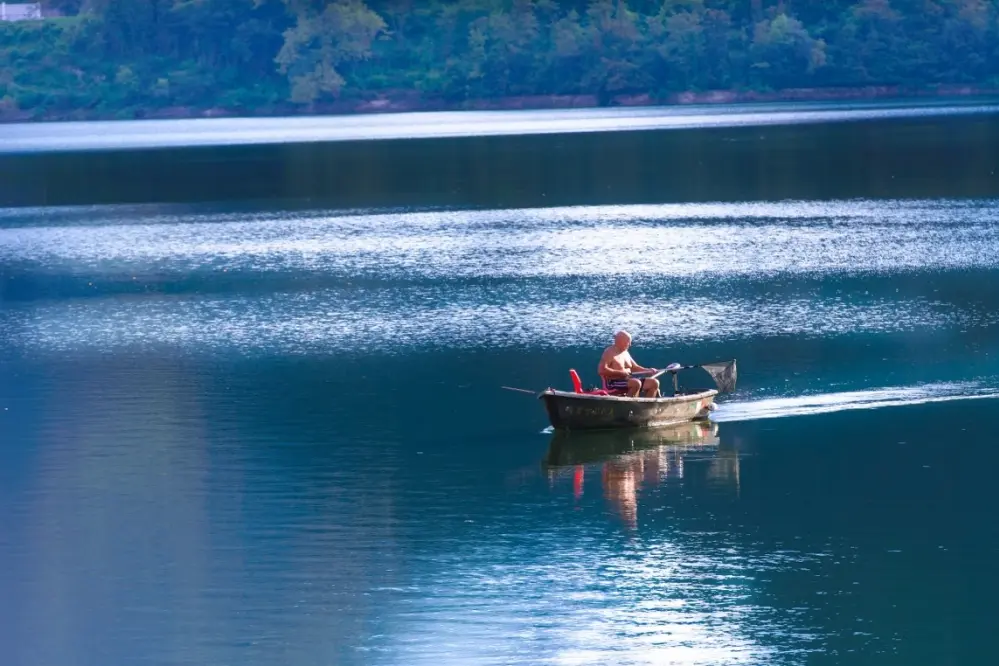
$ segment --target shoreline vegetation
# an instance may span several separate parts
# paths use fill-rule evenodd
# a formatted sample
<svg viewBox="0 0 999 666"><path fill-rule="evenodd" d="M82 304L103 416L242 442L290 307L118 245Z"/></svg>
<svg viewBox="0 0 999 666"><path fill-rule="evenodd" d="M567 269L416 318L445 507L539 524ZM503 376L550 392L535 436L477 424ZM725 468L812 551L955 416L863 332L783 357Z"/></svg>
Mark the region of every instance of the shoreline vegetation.
<svg viewBox="0 0 999 666"><path fill-rule="evenodd" d="M767 102L854 101L991 97L999 95L999 3L987 0L583 0L556 3L552 0L333 0L44 0L45 20L0 23L0 122L323 115L453 110L551 109Z"/></svg>
<svg viewBox="0 0 999 666"><path fill-rule="evenodd" d="M159 120L213 118L294 117L449 111L486 111L549 110L587 108L621 108L740 104L749 103L912 101L955 99L993 101L999 96L999 88L987 89L964 86L939 86L925 89L904 89L897 87L831 88L792 89L773 91L743 91L729 90L675 93L664 99L643 95L626 95L615 97L602 104L596 95L570 95L530 96L469 100L457 102L443 98L429 99L412 93L378 97L370 100L349 100L315 105L307 111L296 105L278 105L256 109L212 107L171 107L133 108L124 113L109 113L85 109L76 110L35 112L15 110L0 110L0 123L101 121L130 119Z"/></svg>

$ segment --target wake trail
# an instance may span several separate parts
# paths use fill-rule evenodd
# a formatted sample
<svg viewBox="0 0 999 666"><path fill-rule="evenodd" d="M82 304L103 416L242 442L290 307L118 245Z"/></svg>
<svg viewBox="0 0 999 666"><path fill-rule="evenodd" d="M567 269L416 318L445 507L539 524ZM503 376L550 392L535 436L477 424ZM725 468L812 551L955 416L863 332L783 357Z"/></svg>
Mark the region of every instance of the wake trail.
<svg viewBox="0 0 999 666"><path fill-rule="evenodd" d="M731 422L790 417L829 413L849 410L874 409L963 400L991 399L999 398L999 387L994 383L973 382L932 383L908 387L890 387L844 392L788 397L765 398L727 403L721 403L711 417L715 422Z"/></svg>

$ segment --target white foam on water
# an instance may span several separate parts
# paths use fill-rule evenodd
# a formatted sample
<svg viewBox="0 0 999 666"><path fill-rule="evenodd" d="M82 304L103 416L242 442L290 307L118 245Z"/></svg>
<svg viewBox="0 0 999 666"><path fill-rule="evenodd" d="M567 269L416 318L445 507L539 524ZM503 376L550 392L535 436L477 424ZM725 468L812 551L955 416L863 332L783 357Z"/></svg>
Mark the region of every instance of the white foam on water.
<svg viewBox="0 0 999 666"><path fill-rule="evenodd" d="M999 386L994 382L975 382L933 383L907 387L891 387L834 393L760 399L719 404L717 410L712 415L712 420L719 422L735 422L829 413L850 410L886 408L942 402L999 398Z"/></svg>

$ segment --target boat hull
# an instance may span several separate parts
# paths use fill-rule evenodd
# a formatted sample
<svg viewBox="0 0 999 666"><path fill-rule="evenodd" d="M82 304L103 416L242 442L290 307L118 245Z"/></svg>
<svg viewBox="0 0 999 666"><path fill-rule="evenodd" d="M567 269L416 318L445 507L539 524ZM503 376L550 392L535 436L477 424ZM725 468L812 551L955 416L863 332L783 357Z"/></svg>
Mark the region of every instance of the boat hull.
<svg viewBox="0 0 999 666"><path fill-rule="evenodd" d="M550 389L540 394L552 426L559 430L594 430L628 428L647 428L668 426L707 418L713 406L714 397L719 393L715 390L707 390L691 394L658 398L634 398L580 394Z"/></svg>

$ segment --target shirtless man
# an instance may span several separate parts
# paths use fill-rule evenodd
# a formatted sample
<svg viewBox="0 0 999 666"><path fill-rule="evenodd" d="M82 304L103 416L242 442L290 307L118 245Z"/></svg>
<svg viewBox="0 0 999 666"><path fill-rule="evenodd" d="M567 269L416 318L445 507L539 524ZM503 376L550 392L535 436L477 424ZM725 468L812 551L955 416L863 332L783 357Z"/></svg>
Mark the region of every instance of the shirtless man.
<svg viewBox="0 0 999 666"><path fill-rule="evenodd" d="M654 368L644 368L635 362L628 351L632 339L629 333L623 330L616 333L613 344L604 350L598 366L598 374L604 379L606 389L613 394L637 397L641 390L645 397L657 397L660 384L657 379L649 378L644 380L634 377L635 373L646 374L653 374L658 371Z"/></svg>

